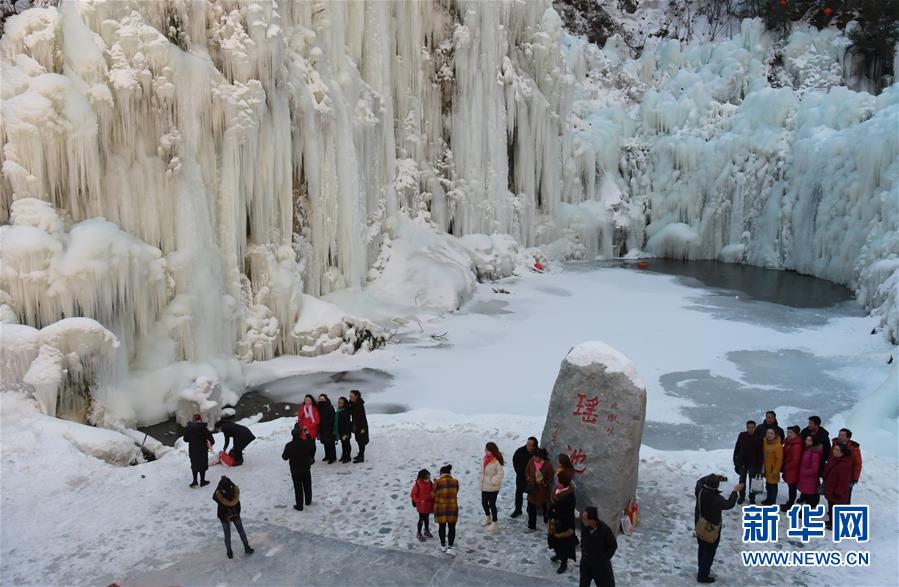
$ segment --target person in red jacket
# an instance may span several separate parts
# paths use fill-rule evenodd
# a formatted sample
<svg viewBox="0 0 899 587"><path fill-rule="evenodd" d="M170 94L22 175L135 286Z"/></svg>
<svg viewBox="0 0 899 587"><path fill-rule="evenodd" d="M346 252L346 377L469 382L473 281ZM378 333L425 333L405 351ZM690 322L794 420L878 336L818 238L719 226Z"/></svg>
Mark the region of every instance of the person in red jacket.
<svg viewBox="0 0 899 587"><path fill-rule="evenodd" d="M435 499L434 492L434 483L431 479L430 472L426 469L421 469L419 473L410 493L412 503L419 515L417 526L417 539L422 542L429 538L434 538L429 529L429 522L430 514L434 512Z"/></svg>
<svg viewBox="0 0 899 587"><path fill-rule="evenodd" d="M320 415L315 400L312 395L307 394L304 399L304 403L300 408L297 415L299 430L304 430L308 438L312 439L311 448L312 452L311 456L313 463L315 458L316 446L315 441L318 437L318 429L320 422Z"/></svg>
<svg viewBox="0 0 899 587"><path fill-rule="evenodd" d="M834 446L838 444L845 444L851 457L853 466L849 500L847 503L851 503L851 496L852 490L859 480L862 469L862 456L859 443L851 440L852 436L851 430L844 428L838 432L838 438L833 439L832 444Z"/></svg>
<svg viewBox="0 0 899 587"><path fill-rule="evenodd" d="M803 450L803 441L800 435L800 428L797 426L789 426L783 448L783 481L788 485L789 491L788 501L781 505L781 511L787 512L796 501L800 469L800 463Z"/></svg>
<svg viewBox="0 0 899 587"><path fill-rule="evenodd" d="M804 439L804 449L800 459L799 478L797 487L800 494L799 503L806 504L813 508L818 505L820 496L818 492L820 463L823 454L821 445L816 442L814 436L806 436Z"/></svg>
<svg viewBox="0 0 899 587"><path fill-rule="evenodd" d="M845 444L837 444L832 447L831 454L825 465L823 477L824 481L824 494L828 501L828 520L825 526L828 530L832 529L832 514L833 506L839 504L849 504L850 487L852 474L852 459Z"/></svg>

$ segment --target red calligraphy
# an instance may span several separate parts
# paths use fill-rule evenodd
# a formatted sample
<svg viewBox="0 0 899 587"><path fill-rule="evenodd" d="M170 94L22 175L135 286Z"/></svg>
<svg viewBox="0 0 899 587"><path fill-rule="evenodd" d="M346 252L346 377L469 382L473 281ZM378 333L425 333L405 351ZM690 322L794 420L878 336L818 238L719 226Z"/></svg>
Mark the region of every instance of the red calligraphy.
<svg viewBox="0 0 899 587"><path fill-rule="evenodd" d="M587 461L587 454L580 448L574 449L568 444L567 451L569 454L575 473L580 474L585 472L587 467L586 463Z"/></svg>
<svg viewBox="0 0 899 587"><path fill-rule="evenodd" d="M607 416L607 421L610 423L617 423L618 421L618 414L614 413L609 413Z"/></svg>
<svg viewBox="0 0 899 587"><path fill-rule="evenodd" d="M597 409L599 402L598 395L588 400L585 394L578 393L578 402L575 410L571 415L579 416L584 424L596 424L598 418Z"/></svg>
<svg viewBox="0 0 899 587"><path fill-rule="evenodd" d="M606 432L608 436L613 436L614 434L614 426L609 426L606 428Z"/></svg>
<svg viewBox="0 0 899 587"><path fill-rule="evenodd" d="M557 443L558 439L558 435L560 426L557 424L554 428L551 435L551 443L554 447Z"/></svg>

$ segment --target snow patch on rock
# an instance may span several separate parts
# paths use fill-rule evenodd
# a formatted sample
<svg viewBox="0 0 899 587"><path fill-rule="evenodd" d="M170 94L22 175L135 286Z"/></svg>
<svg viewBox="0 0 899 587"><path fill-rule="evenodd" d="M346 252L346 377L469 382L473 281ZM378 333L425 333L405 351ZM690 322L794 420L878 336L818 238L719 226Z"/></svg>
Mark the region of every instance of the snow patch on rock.
<svg viewBox="0 0 899 587"><path fill-rule="evenodd" d="M635 366L623 353L601 341L587 341L575 345L567 354L565 360L577 366L587 366L593 364L600 364L605 366L605 371L612 373L622 373L638 388L645 390L645 386L638 374Z"/></svg>

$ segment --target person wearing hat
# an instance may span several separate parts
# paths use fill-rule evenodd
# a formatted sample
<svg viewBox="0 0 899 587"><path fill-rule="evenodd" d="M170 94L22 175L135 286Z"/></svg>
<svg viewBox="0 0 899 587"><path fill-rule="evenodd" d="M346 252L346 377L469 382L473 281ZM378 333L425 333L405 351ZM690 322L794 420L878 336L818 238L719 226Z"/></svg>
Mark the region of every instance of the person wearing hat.
<svg viewBox="0 0 899 587"><path fill-rule="evenodd" d="M698 549L698 562L697 583L711 583L716 580L710 574L711 568L720 540L720 529L722 522L722 511L732 509L736 504L740 494L744 487L743 483L736 483L728 499L724 498L718 488L723 477L716 474L712 474L698 480L695 487L696 503L694 513L694 524L698 523L700 517L710 524L718 527L717 537L714 542L707 542L697 535Z"/></svg>
<svg viewBox="0 0 899 587"><path fill-rule="evenodd" d="M617 549L617 541L613 532L607 524L598 518L597 508L592 506L585 508L581 515L582 527L580 544L581 552L579 587L588 587L594 581L598 587L614 587L614 577L611 559Z"/></svg>
<svg viewBox="0 0 899 587"><path fill-rule="evenodd" d="M458 520L458 503L457 499L459 487L458 481L451 476L452 465L447 464L440 468L440 475L435 484L434 493L434 514L435 520L438 524L438 533L442 551L451 556L455 555L454 547L455 527Z"/></svg>

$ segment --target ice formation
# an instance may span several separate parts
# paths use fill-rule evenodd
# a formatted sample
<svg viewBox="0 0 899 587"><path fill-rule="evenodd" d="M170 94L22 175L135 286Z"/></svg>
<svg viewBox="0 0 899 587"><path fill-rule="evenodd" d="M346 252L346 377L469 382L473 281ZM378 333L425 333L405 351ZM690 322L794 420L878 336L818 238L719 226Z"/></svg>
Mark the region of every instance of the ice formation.
<svg viewBox="0 0 899 587"><path fill-rule="evenodd" d="M878 454L895 455L899 433L897 422L899 418L899 363L893 365L886 379L881 386L860 400L847 416L847 425L852 429L865 431L865 435L870 439L866 444L866 448Z"/></svg>
<svg viewBox="0 0 899 587"><path fill-rule="evenodd" d="M119 362L133 381L131 395L141 393L140 378L154 370L164 372L153 397L171 408L174 394L211 368L224 382L235 369L232 357L263 360L281 354L309 354L333 349L333 341L320 341L322 328L352 347L379 338L364 322L335 314L326 326L312 297L367 286L414 254L412 244L403 244L403 222L421 218L433 235L507 234L526 246L567 238L596 253L582 217L567 225L560 211L582 203L583 195L562 193L563 160L572 147L566 130L574 82L561 50L562 24L548 2L270 2L246 0L215 2L129 0L120 2L62 2L58 8L32 8L7 20L2 41L2 199L4 320L42 327L67 316L90 316L109 328L122 340ZM424 303L441 308L456 308L471 291L473 280L450 276L455 292ZM453 243L443 256L476 272L463 246ZM485 277L509 273L509 261L480 263ZM438 273L413 264L422 279ZM140 421L160 416L138 413Z"/></svg>
<svg viewBox="0 0 899 587"><path fill-rule="evenodd" d="M27 325L4 324L2 330L2 344L0 348L0 385L5 389L17 389L29 392L37 401L43 413L52 416L58 415L108 424L115 423L121 413L128 413L128 407L115 392L116 356L120 343L114 334L93 319L76 317L59 320L39 330Z"/></svg>
<svg viewBox="0 0 899 587"><path fill-rule="evenodd" d="M686 45L667 39L634 60L618 38L612 37L602 50L571 39L572 62L586 58L586 66L577 69L583 90L576 96L575 150L585 144L596 153L598 200L606 202L615 219L617 254L643 248L653 254L684 259L713 259L794 270L850 286L864 305L880 313L887 334L895 340L899 335L899 83L887 88L878 96L850 90L843 84L854 74L845 54L850 41L834 30L795 30L785 42L778 42L758 20L745 20L737 36L716 44ZM588 167L580 176L593 174Z"/></svg>
<svg viewBox="0 0 899 587"><path fill-rule="evenodd" d="M375 321L455 310L470 296L477 280L507 276L540 246L546 258L593 258L641 251L689 259L712 258L799 270L852 286L866 305L881 312L888 334L899 334L899 205L897 201L899 86L876 97L844 88L846 39L835 32L795 32L787 44L776 44L758 22L747 21L736 38L700 47L664 41L634 60L614 37L602 50L567 36L550 1L317 2L124 0L61 2L59 7L34 7L6 20L0 46L2 81L0 209L0 309L4 339L18 322L42 329L64 318L91 317L117 336L114 387L103 416L127 423L159 421L177 410L179 393L203 376L217 382L226 405L241 391L240 360L376 347L386 336ZM36 348L30 386L49 403L54 380L37 376L60 360L52 350Z"/></svg>

